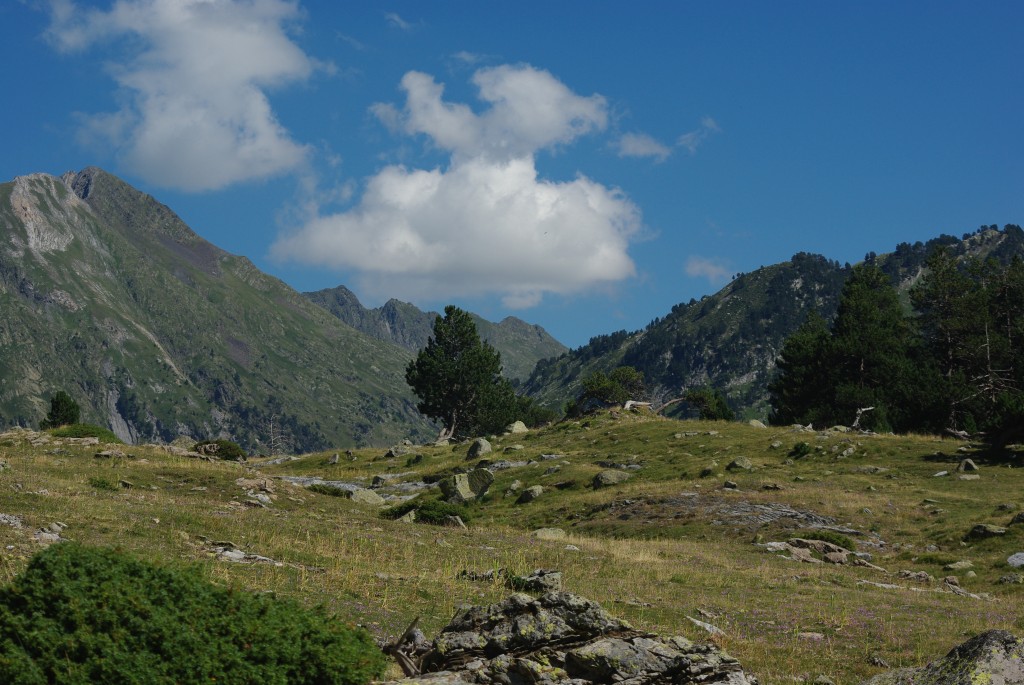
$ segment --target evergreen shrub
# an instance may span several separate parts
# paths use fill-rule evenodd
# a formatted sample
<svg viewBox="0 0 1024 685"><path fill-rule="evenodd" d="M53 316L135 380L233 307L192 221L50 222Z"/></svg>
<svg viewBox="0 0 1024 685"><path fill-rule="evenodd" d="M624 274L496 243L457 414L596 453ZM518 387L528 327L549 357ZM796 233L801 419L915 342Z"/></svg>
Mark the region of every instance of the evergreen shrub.
<svg viewBox="0 0 1024 685"><path fill-rule="evenodd" d="M382 675L386 659L365 631L345 625L318 608L311 610L289 601L213 585L190 569L176 569L145 563L117 550L87 547L68 542L54 545L36 555L22 574L0 591L0 682L18 685L89 683L262 683L267 684L308 683L360 685Z"/></svg>

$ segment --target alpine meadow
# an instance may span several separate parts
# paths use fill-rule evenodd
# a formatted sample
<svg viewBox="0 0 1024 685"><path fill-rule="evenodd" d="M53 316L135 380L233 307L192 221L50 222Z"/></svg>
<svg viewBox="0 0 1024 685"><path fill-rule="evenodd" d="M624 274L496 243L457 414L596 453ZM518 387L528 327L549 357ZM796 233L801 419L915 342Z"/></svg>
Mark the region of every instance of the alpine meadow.
<svg viewBox="0 0 1024 685"><path fill-rule="evenodd" d="M25 685L102 683L332 685L1024 685L1024 135L1019 3L612 2L336 3L323 0L25 0L0 4L4 148L0 161L0 682Z"/></svg>

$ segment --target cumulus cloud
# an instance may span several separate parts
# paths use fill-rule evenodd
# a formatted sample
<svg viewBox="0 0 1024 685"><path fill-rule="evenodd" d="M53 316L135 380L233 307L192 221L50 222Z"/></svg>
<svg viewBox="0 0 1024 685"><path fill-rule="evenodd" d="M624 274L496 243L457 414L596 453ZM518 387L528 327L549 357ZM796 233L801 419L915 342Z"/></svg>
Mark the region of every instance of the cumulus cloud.
<svg viewBox="0 0 1024 685"><path fill-rule="evenodd" d="M702 145L712 134L720 132L720 128L713 118L706 116L702 118L700 126L696 129L682 135L677 139L676 144L681 147L686 148L690 154L694 154L700 145Z"/></svg>
<svg viewBox="0 0 1024 685"><path fill-rule="evenodd" d="M616 146L620 157L650 157L660 162L668 158L671 154L671 149L647 134L625 133L617 142Z"/></svg>
<svg viewBox="0 0 1024 685"><path fill-rule="evenodd" d="M719 261L697 256L692 256L687 259L685 266L685 273L691 277L698 277L707 279L711 284L719 284L728 281L731 273L729 269Z"/></svg>
<svg viewBox="0 0 1024 685"><path fill-rule="evenodd" d="M202 191L288 172L302 165L310 152L307 146L295 142L287 130L276 120L265 91L307 78L318 68L329 68L306 55L289 37L288 27L302 17L297 2L286 0L118 0L107 10L79 7L70 0L49 0L51 21L46 36L60 51L75 52L124 38L125 57L108 68L120 88L119 99L125 105L117 112L83 116L80 137L101 145L112 145L125 165L151 182L190 191Z"/></svg>
<svg viewBox="0 0 1024 685"><path fill-rule="evenodd" d="M372 111L393 130L409 135L425 135L435 147L450 153L449 166L430 170L388 166L370 179L356 206L345 212L315 216L292 234L279 238L272 251L277 258L358 271L363 286L374 292L418 300L464 295L501 294L506 307L523 308L537 304L545 293L572 293L632 276L635 271L627 246L642 226L639 208L620 192L582 176L562 182L539 178L534 153L568 144L580 136L607 126L607 106L600 96L579 97L547 72L527 66L504 66L478 70L472 79L485 106L479 113L466 104L445 102L442 85L426 74L411 71L401 80L406 96L405 106L379 105Z"/></svg>

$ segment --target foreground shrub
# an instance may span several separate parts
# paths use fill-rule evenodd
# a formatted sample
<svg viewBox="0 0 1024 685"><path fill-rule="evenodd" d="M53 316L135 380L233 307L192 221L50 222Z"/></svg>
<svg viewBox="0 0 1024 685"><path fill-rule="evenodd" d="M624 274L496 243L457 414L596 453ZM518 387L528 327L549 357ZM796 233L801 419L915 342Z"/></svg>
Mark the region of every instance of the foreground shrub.
<svg viewBox="0 0 1024 685"><path fill-rule="evenodd" d="M416 521L436 525L447 525L449 516L459 516L466 525L470 522L470 515L466 506L454 504L438 499L421 500L418 498L386 509L381 512L382 517L394 520L400 518L409 512L415 510L416 514Z"/></svg>
<svg viewBox="0 0 1024 685"><path fill-rule="evenodd" d="M224 439L217 439L200 442L195 445L195 451L204 454L217 457L224 460L241 461L247 461L247 455L244 449L239 445L232 441Z"/></svg>
<svg viewBox="0 0 1024 685"><path fill-rule="evenodd" d="M329 683L339 685L359 685L381 675L386 661L367 632L342 625L320 609L308 610L295 603L212 585L192 571L157 567L113 550L64 543L55 545L33 557L24 573L0 591L0 682L20 685L86 683Z"/></svg>
<svg viewBox="0 0 1024 685"><path fill-rule="evenodd" d="M124 444L112 431L102 427L90 424L75 423L48 431L55 437L72 438L87 438L92 437L97 438L104 443Z"/></svg>

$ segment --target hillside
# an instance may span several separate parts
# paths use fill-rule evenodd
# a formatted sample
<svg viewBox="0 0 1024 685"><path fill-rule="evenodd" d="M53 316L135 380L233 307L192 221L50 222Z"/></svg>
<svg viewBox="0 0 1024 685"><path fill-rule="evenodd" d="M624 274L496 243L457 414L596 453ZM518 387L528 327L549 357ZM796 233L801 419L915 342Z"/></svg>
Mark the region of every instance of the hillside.
<svg viewBox="0 0 1024 685"><path fill-rule="evenodd" d="M498 602L510 593L497 569L523 575L539 568L562 572L562 588L594 600L641 630L705 641L710 636L688 616L722 630L712 639L764 683L809 682L823 674L839 685L855 684L890 667L921 665L985 629L1024 630L1020 609L1024 586L1008 558L1024 550L1022 445L996 455L955 440L755 427L740 423L679 421L630 413L607 412L533 432L498 437L492 453L467 460L468 446L412 446L386 454L382 449L319 452L279 463L207 461L171 447L102 445L30 432L0 433L0 485L6 493L0 511L0 544L5 547L0 583L8 582L40 547L57 539L110 546L162 563L194 565L219 584L321 604L387 640L399 636L417 615L424 633L434 635L462 605ZM438 497L436 481L461 469L487 466L495 480L480 501L467 507L468 528L431 526L381 518L380 506L330 494L362 487L394 504L417 494L421 501ZM842 543L850 552L829 559L796 541L818 537ZM593 487L595 476L609 470L629 480L605 487ZM520 504L521 493L538 485L543 489L534 500Z"/></svg>
<svg viewBox="0 0 1024 685"><path fill-rule="evenodd" d="M108 426L125 441L170 441L182 434L196 438L229 437L252 449L270 450L270 442L288 449L309 450L333 445L386 444L428 431L403 380L408 351L353 330L278 280L259 271L248 259L227 253L199 237L167 207L99 169L91 168L59 178L39 173L0 185L0 332L0 425L38 425L52 393L64 389L82 406L84 420Z"/></svg>
<svg viewBox="0 0 1024 685"><path fill-rule="evenodd" d="M396 344L414 353L424 347L431 334L438 312L424 312L411 304L392 299L379 308L365 308L350 290L343 286L303 294L309 299L352 327L375 338ZM480 337L494 346L501 355L504 375L511 379L526 380L539 360L560 355L567 351L566 347L549 335L542 327L529 324L515 317L508 317L497 324L472 314Z"/></svg>
<svg viewBox="0 0 1024 685"><path fill-rule="evenodd" d="M524 386L529 394L550 407L560 406L578 393L581 380L594 371L609 371L619 365L630 365L642 371L655 402L682 396L684 390L707 384L724 392L734 410L747 417L765 419L769 413L767 387L784 340L804 321L811 310L830 320L835 314L841 289L851 268L820 256L800 252L787 261L740 275L715 294L675 306L668 314L651 322L645 329L631 333L624 331L595 337L586 345L539 364ZM919 277L927 255L937 246L945 246L960 258L992 258L1007 263L1014 255L1024 256L1024 231L1010 224L1002 230L990 225L960 238L945 235L924 243L901 243L893 253L865 255L891 277L909 308L908 291Z"/></svg>

